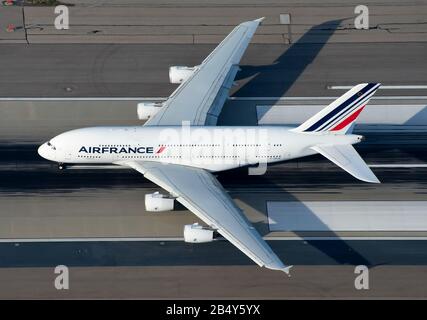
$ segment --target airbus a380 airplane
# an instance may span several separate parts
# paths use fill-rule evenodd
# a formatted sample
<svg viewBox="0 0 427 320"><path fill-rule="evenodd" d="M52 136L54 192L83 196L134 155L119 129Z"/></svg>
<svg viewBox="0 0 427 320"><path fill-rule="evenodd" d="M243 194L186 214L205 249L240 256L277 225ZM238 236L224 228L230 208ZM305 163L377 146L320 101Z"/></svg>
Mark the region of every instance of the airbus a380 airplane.
<svg viewBox="0 0 427 320"><path fill-rule="evenodd" d="M279 126L227 127L216 126L217 119L238 71L238 63L262 19L239 24L201 64L192 68L182 67L170 67L171 83L182 83L161 106L150 104L138 104L138 114L148 119L143 126L101 127L83 128L62 133L39 147L38 152L42 157L59 163L61 167L67 164L102 164L109 163L132 168L142 173L145 177L169 192L169 197L158 193L146 195L145 202L147 211L164 211L173 209L173 203L176 199L206 223L206 227L196 224L184 226L184 239L188 242L211 242L216 231L232 243L260 266L289 273L290 266L286 266L271 249L246 218L217 180L212 173L258 163L273 163L319 153L362 181L376 183L380 182L351 145L362 141L362 136L351 134L355 120L380 85L375 83L359 84L302 124L296 128Z"/></svg>

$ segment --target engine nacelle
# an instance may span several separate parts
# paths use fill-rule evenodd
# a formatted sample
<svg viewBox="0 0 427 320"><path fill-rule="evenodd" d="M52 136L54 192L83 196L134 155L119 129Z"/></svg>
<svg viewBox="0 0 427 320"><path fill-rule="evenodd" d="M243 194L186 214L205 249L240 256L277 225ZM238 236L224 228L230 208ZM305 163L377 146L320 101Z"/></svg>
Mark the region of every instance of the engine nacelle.
<svg viewBox="0 0 427 320"><path fill-rule="evenodd" d="M145 207L146 211L150 212L154 212L171 211L174 209L174 198L169 197L158 192L153 193L145 195Z"/></svg>
<svg viewBox="0 0 427 320"><path fill-rule="evenodd" d="M209 242L213 241L214 235L214 231L210 229L207 229L197 223L192 224L184 226L184 241L190 243L202 243Z"/></svg>
<svg viewBox="0 0 427 320"><path fill-rule="evenodd" d="M187 80L193 73L195 71L196 67L178 66L173 66L169 68L169 77L170 83L175 84L180 84Z"/></svg>
<svg viewBox="0 0 427 320"><path fill-rule="evenodd" d="M138 119L143 120L147 120L152 117L160 110L162 105L161 103L149 102L141 102L143 103L138 103L137 108Z"/></svg>

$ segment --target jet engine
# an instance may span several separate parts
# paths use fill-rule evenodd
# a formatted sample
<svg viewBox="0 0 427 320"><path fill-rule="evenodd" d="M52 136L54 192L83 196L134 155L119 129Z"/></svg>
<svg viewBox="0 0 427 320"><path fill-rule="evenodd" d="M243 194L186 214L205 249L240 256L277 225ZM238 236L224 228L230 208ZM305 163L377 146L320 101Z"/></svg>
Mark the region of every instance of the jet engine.
<svg viewBox="0 0 427 320"><path fill-rule="evenodd" d="M169 77L170 83L175 84L180 84L187 80L193 73L195 71L196 67L178 66L171 66L169 69Z"/></svg>
<svg viewBox="0 0 427 320"><path fill-rule="evenodd" d="M205 228L197 223L192 224L184 226L184 241L188 243L202 243L209 242L213 241L214 235L214 230Z"/></svg>
<svg viewBox="0 0 427 320"><path fill-rule="evenodd" d="M156 192L154 193L145 195L145 207L146 211L151 212L155 212L172 211L174 208L174 198L169 197L169 196L158 193L160 192Z"/></svg>
<svg viewBox="0 0 427 320"><path fill-rule="evenodd" d="M160 109L162 105L161 103L151 102L141 102L143 103L138 103L137 108L138 119L143 120L147 120L155 115Z"/></svg>

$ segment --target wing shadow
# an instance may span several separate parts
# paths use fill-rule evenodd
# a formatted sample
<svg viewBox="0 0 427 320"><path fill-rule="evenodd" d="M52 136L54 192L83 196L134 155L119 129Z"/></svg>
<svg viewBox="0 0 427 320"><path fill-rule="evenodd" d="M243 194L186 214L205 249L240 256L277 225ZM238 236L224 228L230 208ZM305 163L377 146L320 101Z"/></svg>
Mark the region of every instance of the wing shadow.
<svg viewBox="0 0 427 320"><path fill-rule="evenodd" d="M258 66L243 66L237 76L236 81L248 78L252 78L233 94L237 97L248 97L256 95L272 97L283 97L304 71L314 60L344 19L336 19L314 26L309 30L296 42L287 49L270 65ZM345 241L340 239L334 231L328 230L329 236L337 238L332 246L325 241L319 241L307 240L306 242L341 264L357 264L372 265L369 261L357 252ZM256 106L252 105L249 111L247 105L242 104L241 109L224 107L218 122L219 125L257 125ZM329 229L313 212L290 193L285 192L284 197L288 201L297 201L301 203L307 219L323 228ZM266 208L255 201L248 201L248 205L261 212L266 213ZM264 235L270 231L267 223L261 223L255 226ZM281 188L267 178L259 177L253 179L264 179L263 183L275 188ZM250 112L253 117L236 117L235 114L244 114ZM306 232L295 232L295 234L303 238L306 236ZM286 253L277 252L286 260ZM276 73L282 74L283 78L274 77ZM240 173L238 179L246 180ZM268 101L273 105L278 101Z"/></svg>
<svg viewBox="0 0 427 320"><path fill-rule="evenodd" d="M283 97L304 71L314 60L344 19L328 21L312 27L295 43L289 46L272 64L260 66L241 66L241 70L236 77L236 81L244 79L251 78L248 82L239 88L232 95L238 97L264 96L265 97ZM218 120L218 125L257 125L256 106L247 104L231 105L226 104L221 113ZM269 104L273 105L278 101L270 100ZM244 117L236 117L235 114L244 115Z"/></svg>

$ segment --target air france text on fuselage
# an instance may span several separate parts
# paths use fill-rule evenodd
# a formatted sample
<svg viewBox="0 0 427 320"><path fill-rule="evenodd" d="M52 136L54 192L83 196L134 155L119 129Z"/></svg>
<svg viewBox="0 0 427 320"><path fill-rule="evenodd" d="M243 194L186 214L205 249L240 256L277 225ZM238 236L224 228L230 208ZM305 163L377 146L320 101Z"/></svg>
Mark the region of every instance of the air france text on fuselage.
<svg viewBox="0 0 427 320"><path fill-rule="evenodd" d="M117 154L150 154L154 153L154 151L153 147L143 147L145 146L137 147L103 147L87 146L83 146L79 149L79 153L95 154L102 154L106 153Z"/></svg>

